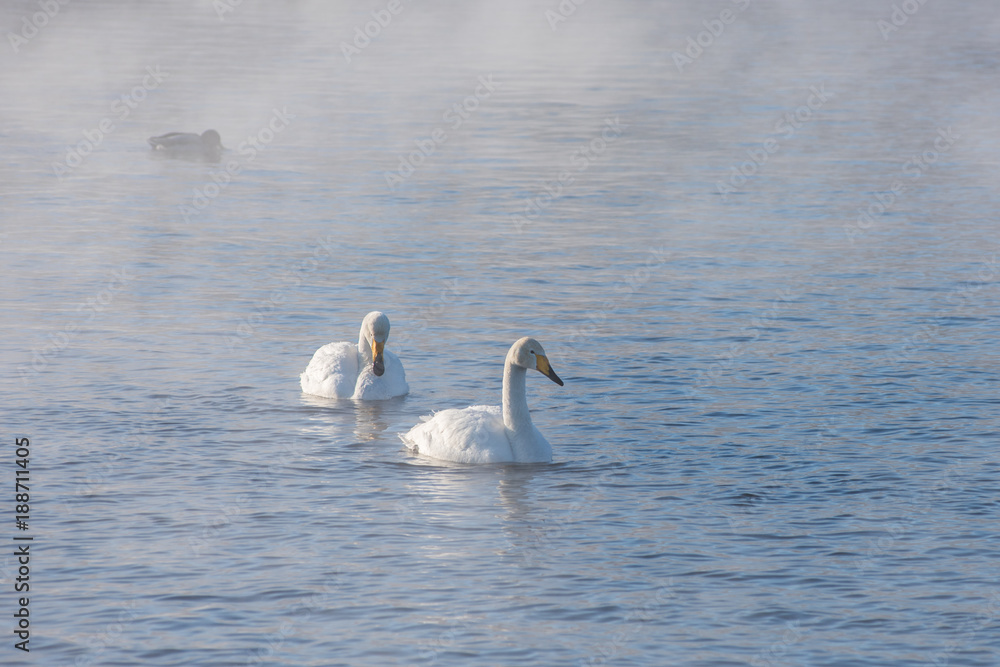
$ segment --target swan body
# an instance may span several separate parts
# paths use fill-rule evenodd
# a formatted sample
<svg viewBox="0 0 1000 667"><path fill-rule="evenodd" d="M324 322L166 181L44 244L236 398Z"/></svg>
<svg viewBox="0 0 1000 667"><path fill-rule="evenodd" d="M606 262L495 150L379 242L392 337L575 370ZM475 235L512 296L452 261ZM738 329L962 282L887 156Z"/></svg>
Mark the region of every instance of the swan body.
<svg viewBox="0 0 1000 667"><path fill-rule="evenodd" d="M447 409L436 413L400 436L406 446L414 452L437 459L465 463L532 462L550 462L552 457L550 444L532 423L527 404L525 388L526 370L536 369L558 384L564 385L550 365L542 347L536 340L526 337L520 339L510 348L505 361L502 396L502 406L473 406L463 409Z"/></svg>
<svg viewBox="0 0 1000 667"><path fill-rule="evenodd" d="M169 157L175 157L193 159L203 158L209 160L218 160L221 156L223 149L219 132L210 129L201 134L173 132L155 137L151 137L147 140L154 150L162 151Z"/></svg>
<svg viewBox="0 0 1000 667"><path fill-rule="evenodd" d="M387 316L377 310L367 314L362 323L357 345L347 342L334 342L320 347L314 354L306 369L300 376L302 392L328 398L350 398L362 400L382 400L405 395L409 390L402 364L396 355L384 349L389 333L390 325Z"/></svg>

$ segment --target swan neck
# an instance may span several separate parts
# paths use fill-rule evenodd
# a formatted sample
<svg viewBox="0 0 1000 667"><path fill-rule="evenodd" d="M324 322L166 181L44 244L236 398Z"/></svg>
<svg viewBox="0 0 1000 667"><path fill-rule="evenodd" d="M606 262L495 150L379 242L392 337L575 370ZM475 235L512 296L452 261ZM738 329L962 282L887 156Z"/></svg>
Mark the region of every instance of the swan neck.
<svg viewBox="0 0 1000 667"><path fill-rule="evenodd" d="M372 361L371 350L371 345L365 335L365 330L363 325L359 333L358 347L358 351L362 358L367 361Z"/></svg>
<svg viewBox="0 0 1000 667"><path fill-rule="evenodd" d="M504 425L517 434L531 428L532 424L526 398L526 369L507 361L504 369L502 403Z"/></svg>

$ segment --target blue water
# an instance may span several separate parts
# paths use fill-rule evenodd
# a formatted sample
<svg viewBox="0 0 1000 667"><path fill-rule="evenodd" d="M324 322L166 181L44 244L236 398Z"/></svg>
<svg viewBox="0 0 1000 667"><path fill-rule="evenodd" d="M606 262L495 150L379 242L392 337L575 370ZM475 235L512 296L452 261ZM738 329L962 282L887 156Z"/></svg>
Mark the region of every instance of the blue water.
<svg viewBox="0 0 1000 667"><path fill-rule="evenodd" d="M0 7L0 181L3 390L3 541L31 535L30 654L14 648L17 563L11 546L0 557L0 663L54 665L1000 665L1000 430L996 333L1000 319L1000 165L998 13L988 0L953 3L892 3L620 2L555 3L79 2L63 5L32 34L38 2L9 2ZM505 350L524 334L541 340L565 387L528 375L533 421L553 445L552 465L462 466L415 457L397 437L434 409L498 403ZM356 338L362 316L375 308L393 320L389 346L404 362L412 394L380 404L301 395L297 377L320 344ZM149 135L218 129L228 151L219 164L157 158L144 142ZM14 527L15 438L30 438L30 529Z"/></svg>

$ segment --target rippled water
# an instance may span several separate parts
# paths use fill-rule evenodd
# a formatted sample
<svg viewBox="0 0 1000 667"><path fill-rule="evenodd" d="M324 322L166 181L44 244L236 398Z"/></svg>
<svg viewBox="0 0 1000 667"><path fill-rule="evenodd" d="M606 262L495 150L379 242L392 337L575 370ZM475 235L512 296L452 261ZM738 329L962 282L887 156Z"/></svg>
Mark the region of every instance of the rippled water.
<svg viewBox="0 0 1000 667"><path fill-rule="evenodd" d="M0 11L5 42L0 73L4 398L4 540L31 534L30 655L14 649L15 556L2 558L3 664L88 665L851 665L1000 663L997 418L1000 136L997 126L1000 18L991 2L866 3L590 2L577 6L552 2L73 2L24 39L42 4L10 1ZM411 457L396 436L434 409L498 402L505 349L522 334L539 338L566 386L528 376L535 423L554 445L552 465L461 466ZM302 396L297 376L321 343L355 339L362 315L377 307L393 319L389 345L405 363L412 395L380 404ZM212 127L230 150L219 164L155 158L145 137ZM14 437L30 437L30 529L13 527Z"/></svg>

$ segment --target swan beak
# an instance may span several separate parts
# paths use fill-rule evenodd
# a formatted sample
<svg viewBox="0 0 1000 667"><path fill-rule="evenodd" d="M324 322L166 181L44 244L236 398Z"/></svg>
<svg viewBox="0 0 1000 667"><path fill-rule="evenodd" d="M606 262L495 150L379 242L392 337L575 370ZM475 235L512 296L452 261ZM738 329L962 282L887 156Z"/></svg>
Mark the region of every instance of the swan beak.
<svg viewBox="0 0 1000 667"><path fill-rule="evenodd" d="M558 376L552 368L546 356L542 355L537 355L536 360L536 369L545 375L560 386L564 385L563 381Z"/></svg>
<svg viewBox="0 0 1000 667"><path fill-rule="evenodd" d="M385 369L384 364L383 353L385 342L380 342L372 340L373 373L377 376L383 376Z"/></svg>

